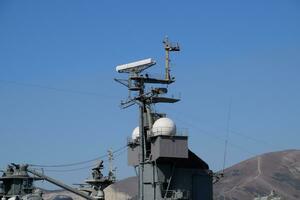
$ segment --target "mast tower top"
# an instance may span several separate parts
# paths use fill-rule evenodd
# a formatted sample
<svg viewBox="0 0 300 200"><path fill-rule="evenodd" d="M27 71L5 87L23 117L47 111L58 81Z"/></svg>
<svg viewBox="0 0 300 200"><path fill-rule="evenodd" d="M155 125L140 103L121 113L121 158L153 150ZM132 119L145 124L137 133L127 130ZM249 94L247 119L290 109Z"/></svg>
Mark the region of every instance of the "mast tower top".
<svg viewBox="0 0 300 200"><path fill-rule="evenodd" d="M167 87L153 87L149 88L145 86L148 84L155 84L168 85L175 82L175 78L170 78L169 52L174 51L179 51L180 49L178 44L174 47L166 38L164 41L164 48L166 52L166 73L165 78L152 77L145 73L142 72L156 64L154 60L150 58L130 63L116 66L116 71L120 73L127 73L129 74L127 79L114 79L118 82L128 88L129 92L134 91L136 96L132 97L130 96L125 102L121 102L121 107L124 108L137 104L139 107L139 127L134 135L134 139L137 134L139 138L138 147L138 158L139 196L139 200L147 199L145 196L145 191L147 187L145 181L146 175L144 172L146 166L148 166L147 162L151 161L151 147L150 140L151 134L146 133L151 133L154 119L153 115L158 114L151 111L151 105L158 103L174 103L180 100L178 99L162 96L168 92ZM165 119L163 122L157 125L158 132L165 127L166 123L169 130L165 131L165 135L173 135L176 131L175 125Z"/></svg>
<svg viewBox="0 0 300 200"><path fill-rule="evenodd" d="M165 78L166 80L170 80L171 79L170 72L170 61L171 63L170 56L170 52L173 52L180 51L180 47L178 43L175 44L177 45L175 45L170 42L169 41L168 37L167 36L163 41L165 52Z"/></svg>

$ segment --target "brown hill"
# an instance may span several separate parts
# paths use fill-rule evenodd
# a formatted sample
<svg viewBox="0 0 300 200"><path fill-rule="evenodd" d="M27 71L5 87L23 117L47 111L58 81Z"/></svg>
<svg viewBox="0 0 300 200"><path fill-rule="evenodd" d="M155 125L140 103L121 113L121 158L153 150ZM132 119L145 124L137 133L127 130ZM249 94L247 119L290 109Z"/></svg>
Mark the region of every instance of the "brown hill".
<svg viewBox="0 0 300 200"><path fill-rule="evenodd" d="M274 189L282 198L289 200L300 200L300 150L288 150L286 151L276 152L264 154L247 160L233 166L225 170L225 176L218 183L214 185L214 195L216 200L224 200L222 199L231 200L253 200L254 197L268 195Z"/></svg>
<svg viewBox="0 0 300 200"><path fill-rule="evenodd" d="M45 191L43 195L43 199L46 200L85 200L85 199L79 196L68 191L62 190L55 190L51 191Z"/></svg>
<svg viewBox="0 0 300 200"><path fill-rule="evenodd" d="M214 200L253 200L255 197L268 195L273 190L286 200L300 200L300 150L288 150L286 151L268 153L252 158L237 164L225 170L225 175L219 182L214 185ZM137 177L130 177L114 184L105 189L105 195L107 200L129 199L137 194ZM70 196L74 199L82 200L81 198L67 192L62 191L59 193L55 192L46 194L44 199L55 199L56 195L63 196Z"/></svg>

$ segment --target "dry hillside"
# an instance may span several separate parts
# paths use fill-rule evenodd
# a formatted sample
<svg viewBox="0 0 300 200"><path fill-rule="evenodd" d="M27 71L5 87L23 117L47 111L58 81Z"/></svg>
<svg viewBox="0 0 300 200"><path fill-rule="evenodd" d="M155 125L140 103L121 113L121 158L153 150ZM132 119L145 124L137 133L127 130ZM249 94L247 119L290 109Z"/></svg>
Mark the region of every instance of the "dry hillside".
<svg viewBox="0 0 300 200"><path fill-rule="evenodd" d="M269 194L271 190L275 190L280 196L288 200L300 200L300 150L288 150L286 151L276 152L264 154L239 163L225 170L225 177L215 185L214 189L215 199L219 200L223 199L242 200L251 200L255 197Z"/></svg>
<svg viewBox="0 0 300 200"><path fill-rule="evenodd" d="M237 164L225 170L225 177L221 179L218 183L214 185L214 200L253 200L254 197L268 195L272 189L274 190L286 200L300 200L300 150L288 150L286 151L276 152L264 154L247 160ZM106 188L105 192L106 200L122 200L129 199L137 194L137 177L131 177L120 181ZM46 200L51 200L58 195L56 200L64 199L64 195L69 196L77 200L81 199L81 198L67 192L60 191L59 193L55 192L48 193L44 196Z"/></svg>

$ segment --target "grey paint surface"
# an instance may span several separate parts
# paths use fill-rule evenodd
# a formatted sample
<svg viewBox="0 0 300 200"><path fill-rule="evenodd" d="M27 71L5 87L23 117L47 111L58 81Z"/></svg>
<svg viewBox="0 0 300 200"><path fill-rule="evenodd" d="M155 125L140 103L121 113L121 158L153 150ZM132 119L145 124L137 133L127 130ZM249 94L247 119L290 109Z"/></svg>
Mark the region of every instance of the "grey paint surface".
<svg viewBox="0 0 300 200"><path fill-rule="evenodd" d="M188 149L188 136L156 136L151 138L151 155L149 160L144 165L144 200L177 199L195 199L212 200L213 196L212 189L212 174L206 163ZM131 145L128 149L128 164L132 166L139 166L139 146ZM137 194L133 196L136 197Z"/></svg>
<svg viewBox="0 0 300 200"><path fill-rule="evenodd" d="M128 165L131 166L135 166L139 165L139 146L131 146L133 147L129 147L127 151L128 151Z"/></svg>
<svg viewBox="0 0 300 200"><path fill-rule="evenodd" d="M161 157L178 158L188 158L188 146L187 137L185 136L157 136L152 140L151 145L151 149L152 159L155 160Z"/></svg>

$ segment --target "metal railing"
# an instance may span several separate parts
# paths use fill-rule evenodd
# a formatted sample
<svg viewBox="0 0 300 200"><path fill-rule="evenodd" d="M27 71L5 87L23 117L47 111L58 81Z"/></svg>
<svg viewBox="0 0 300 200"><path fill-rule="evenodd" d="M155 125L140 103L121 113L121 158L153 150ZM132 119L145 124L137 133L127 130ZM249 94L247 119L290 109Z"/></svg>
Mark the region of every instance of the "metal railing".
<svg viewBox="0 0 300 200"><path fill-rule="evenodd" d="M186 190L179 190L181 191L175 190L164 190L163 193L166 198L177 199L190 199L190 192Z"/></svg>
<svg viewBox="0 0 300 200"><path fill-rule="evenodd" d="M158 135L166 135L167 132L171 132L173 130L170 128L166 127L162 127L160 128L155 128L150 131L147 135L149 137L154 137ZM169 136L188 136L188 129L186 128L182 128L178 129L178 127L175 131L175 134ZM139 138L135 139L132 139L129 135L127 138L127 145L138 145L139 143Z"/></svg>
<svg viewBox="0 0 300 200"><path fill-rule="evenodd" d="M162 127L160 128L152 128L151 132L150 133L150 137L156 136L159 135L166 135L166 133L168 133L172 132L172 128L168 127ZM188 129L186 128L182 128L178 129L179 128L175 129L175 134L171 134L170 136L188 136Z"/></svg>

